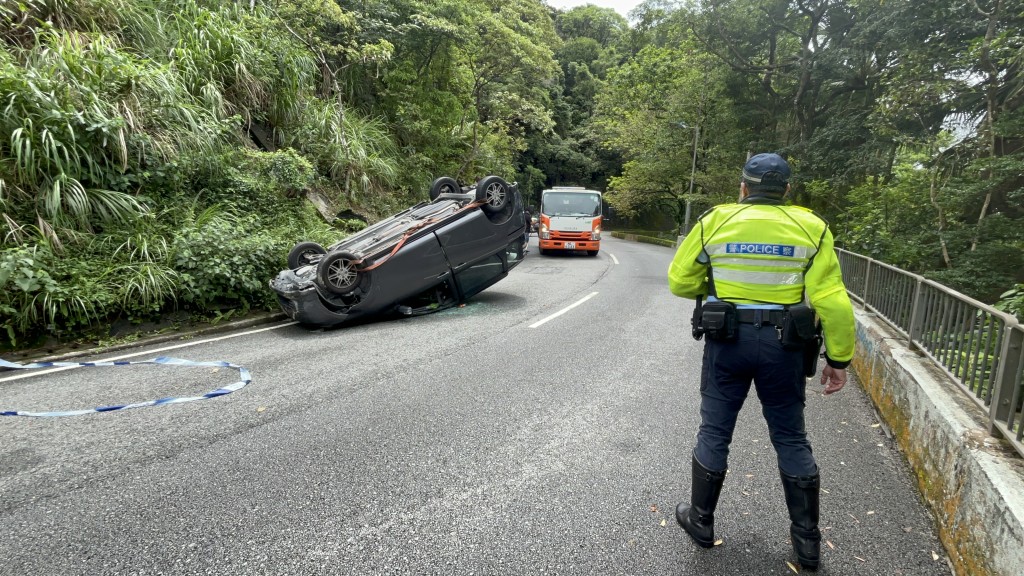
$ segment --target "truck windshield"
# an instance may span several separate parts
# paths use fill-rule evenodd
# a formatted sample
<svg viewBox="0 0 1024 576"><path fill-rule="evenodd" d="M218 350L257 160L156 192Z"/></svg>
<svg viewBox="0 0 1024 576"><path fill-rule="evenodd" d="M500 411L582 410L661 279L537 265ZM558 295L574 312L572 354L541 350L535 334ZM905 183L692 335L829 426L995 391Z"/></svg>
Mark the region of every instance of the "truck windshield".
<svg viewBox="0 0 1024 576"><path fill-rule="evenodd" d="M541 211L548 216L564 216L595 217L601 215L601 200L600 195L595 193L565 192L547 192L543 197Z"/></svg>

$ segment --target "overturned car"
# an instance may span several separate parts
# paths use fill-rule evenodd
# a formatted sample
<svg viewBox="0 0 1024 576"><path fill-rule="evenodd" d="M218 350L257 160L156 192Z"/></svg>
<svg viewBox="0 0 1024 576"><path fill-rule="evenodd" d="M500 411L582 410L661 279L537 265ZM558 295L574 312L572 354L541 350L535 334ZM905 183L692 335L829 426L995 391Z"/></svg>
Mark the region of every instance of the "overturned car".
<svg viewBox="0 0 1024 576"><path fill-rule="evenodd" d="M360 317L377 314L419 315L444 309L462 302L504 278L525 256L526 221L518 187L497 176L487 176L472 186L462 187L451 177L440 177L430 185L429 200L372 225L326 248L316 243L304 242L295 246L288 255L288 267L269 282L285 314L303 324L321 326L334 325Z"/></svg>

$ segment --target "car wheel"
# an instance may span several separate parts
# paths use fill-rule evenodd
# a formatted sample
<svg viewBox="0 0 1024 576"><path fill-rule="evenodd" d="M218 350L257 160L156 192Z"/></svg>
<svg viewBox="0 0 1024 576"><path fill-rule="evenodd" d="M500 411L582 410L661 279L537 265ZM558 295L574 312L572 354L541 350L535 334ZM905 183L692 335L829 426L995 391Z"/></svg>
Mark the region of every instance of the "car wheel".
<svg viewBox="0 0 1024 576"><path fill-rule="evenodd" d="M461 189L456 180L450 177L443 176L434 180L429 189L429 197L431 201L435 200L442 194L460 193Z"/></svg>
<svg viewBox="0 0 1024 576"><path fill-rule="evenodd" d="M301 242L294 246L289 253L287 259L289 268L293 270L303 266L313 264L317 257L326 254L326 249L318 243L312 242Z"/></svg>
<svg viewBox="0 0 1024 576"><path fill-rule="evenodd" d="M597 250L588 250L587 252L588 256L595 257L597 256L599 251Z"/></svg>
<svg viewBox="0 0 1024 576"><path fill-rule="evenodd" d="M357 263L361 260L356 256L348 252L332 252L321 259L318 268L318 278L323 286L332 293L344 296L353 293L360 285L365 274L357 269Z"/></svg>
<svg viewBox="0 0 1024 576"><path fill-rule="evenodd" d="M476 200L484 203L482 208L485 213L492 214L496 214L500 212L512 201L511 186L504 180L497 176L487 176L478 182L476 188Z"/></svg>

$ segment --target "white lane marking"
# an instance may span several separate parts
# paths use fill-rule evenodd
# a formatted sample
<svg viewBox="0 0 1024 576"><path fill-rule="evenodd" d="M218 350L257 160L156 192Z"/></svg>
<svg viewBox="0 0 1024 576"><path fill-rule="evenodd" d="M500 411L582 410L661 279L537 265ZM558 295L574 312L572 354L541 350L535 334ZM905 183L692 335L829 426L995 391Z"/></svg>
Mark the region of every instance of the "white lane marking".
<svg viewBox="0 0 1024 576"><path fill-rule="evenodd" d="M104 359L103 361L109 362L147 355L158 354L156 353L177 349L234 338L277 329L296 324L298 322L289 322L284 324L217 337L193 341L142 352L138 352ZM25 373L14 376L0 378L0 383L78 368L78 366L73 366L69 367L60 367L41 370L27 370Z"/></svg>
<svg viewBox="0 0 1024 576"><path fill-rule="evenodd" d="M609 255L612 259L615 264L618 265L619 263L619 262L615 256L614 255L614 254L609 253Z"/></svg>
<svg viewBox="0 0 1024 576"><path fill-rule="evenodd" d="M566 313L572 309L582 304L598 294L598 292L594 292L580 300L553 314L529 326L529 328L535 328L540 326L553 319Z"/></svg>

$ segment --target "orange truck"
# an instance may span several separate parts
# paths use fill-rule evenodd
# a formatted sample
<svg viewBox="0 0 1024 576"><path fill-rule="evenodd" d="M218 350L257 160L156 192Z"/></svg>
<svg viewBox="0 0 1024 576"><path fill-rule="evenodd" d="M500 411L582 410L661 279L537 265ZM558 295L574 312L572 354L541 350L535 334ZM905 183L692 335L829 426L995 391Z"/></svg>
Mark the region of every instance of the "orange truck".
<svg viewBox="0 0 1024 576"><path fill-rule="evenodd" d="M540 254L545 255L557 251L586 251L589 256L595 256L599 253L602 224L602 192L580 187L556 187L542 191L538 234Z"/></svg>

